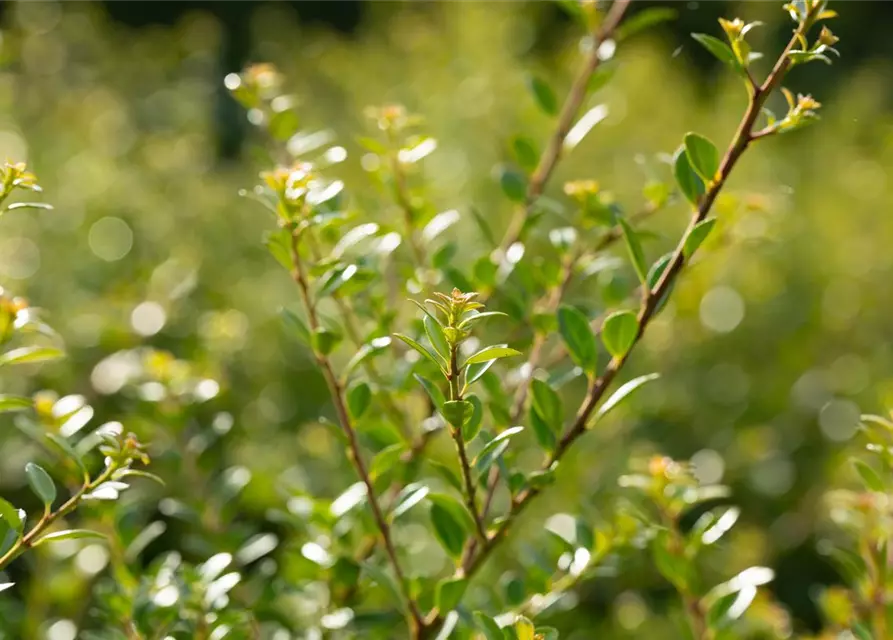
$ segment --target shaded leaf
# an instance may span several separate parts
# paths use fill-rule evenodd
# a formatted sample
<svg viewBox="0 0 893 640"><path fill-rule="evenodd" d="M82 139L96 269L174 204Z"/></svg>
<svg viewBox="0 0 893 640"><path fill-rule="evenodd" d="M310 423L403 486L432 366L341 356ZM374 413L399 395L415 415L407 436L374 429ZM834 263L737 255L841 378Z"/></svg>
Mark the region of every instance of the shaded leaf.
<svg viewBox="0 0 893 640"><path fill-rule="evenodd" d="M732 49L726 44L720 40L707 34L699 33L692 33L692 37L718 59L725 64L735 69L739 69L740 65Z"/></svg>
<svg viewBox="0 0 893 640"><path fill-rule="evenodd" d="M464 544L473 525L470 515L462 504L457 499L445 494L431 494L427 497L431 503L430 516L435 535L441 544L450 556L457 558L461 555Z"/></svg>
<svg viewBox="0 0 893 640"><path fill-rule="evenodd" d="M683 145L676 153L674 160L674 176L682 194L693 204L697 205L699 199L705 192L705 186L702 180L691 166Z"/></svg>
<svg viewBox="0 0 893 640"><path fill-rule="evenodd" d="M432 381L418 374L413 374L413 377L422 385L435 407L441 407L445 402L444 396L440 388Z"/></svg>
<svg viewBox="0 0 893 640"><path fill-rule="evenodd" d="M457 607L461 600L468 586L468 580L465 578L445 578L438 583L436 591L436 602L441 614L451 611Z"/></svg>
<svg viewBox="0 0 893 640"><path fill-rule="evenodd" d="M347 404L352 417L355 419L361 418L368 408L371 402L372 394L370 387L364 382L353 385L347 392Z"/></svg>
<svg viewBox="0 0 893 640"><path fill-rule="evenodd" d="M471 442L479 433L483 419L483 404L479 397L475 395L470 395L465 399L472 405L472 412L469 418L462 424L462 437L465 442Z"/></svg>
<svg viewBox="0 0 893 640"><path fill-rule="evenodd" d="M29 462L25 468L25 472L28 483L32 490L42 501L47 506L51 505L56 498L57 494L56 488L52 479L43 468L36 464Z"/></svg>
<svg viewBox="0 0 893 640"><path fill-rule="evenodd" d="M719 153L715 146L709 139L694 132L689 132L684 138L684 145L690 166L706 183L712 181L719 168Z"/></svg>
<svg viewBox="0 0 893 640"><path fill-rule="evenodd" d="M546 114L555 116L558 112L558 101L554 92L546 82L539 78L531 75L528 79L528 86L532 93L538 105Z"/></svg>
<svg viewBox="0 0 893 640"><path fill-rule="evenodd" d="M643 250L637 233L629 224L625 219L621 218L618 221L621 227L624 238L633 266L642 283L647 282L647 267Z"/></svg>
<svg viewBox="0 0 893 640"><path fill-rule="evenodd" d="M596 372L598 354L596 340L586 316L576 308L563 304L559 309L557 315L559 331L571 357L575 363L587 372L592 373Z"/></svg>

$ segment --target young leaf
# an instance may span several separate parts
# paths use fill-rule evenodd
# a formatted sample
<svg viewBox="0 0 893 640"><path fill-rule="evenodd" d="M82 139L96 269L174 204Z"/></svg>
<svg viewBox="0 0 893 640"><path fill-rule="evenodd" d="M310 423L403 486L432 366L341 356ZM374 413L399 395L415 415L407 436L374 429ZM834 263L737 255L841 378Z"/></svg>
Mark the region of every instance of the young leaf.
<svg viewBox="0 0 893 640"><path fill-rule="evenodd" d="M563 408L558 394L545 382L538 379L534 379L531 384L532 400L532 406L534 410L549 426L553 431L560 431L563 421Z"/></svg>
<svg viewBox="0 0 893 640"><path fill-rule="evenodd" d="M705 193L705 187L702 180L691 166L688 156L683 145L676 153L674 161L674 175L681 192L692 204L697 205L700 196Z"/></svg>
<svg viewBox="0 0 893 640"><path fill-rule="evenodd" d="M719 153L714 144L707 138L696 133L690 132L684 138L684 145L690 165L706 183L712 181L719 168Z"/></svg>
<svg viewBox="0 0 893 640"><path fill-rule="evenodd" d="M599 420L616 407L632 393L645 384L658 378L660 374L654 373L641 376L627 382L617 389L599 409L596 413L594 421Z"/></svg>
<svg viewBox="0 0 893 640"><path fill-rule="evenodd" d="M696 224L685 239L683 247L683 254L686 259L690 259L708 236L714 227L716 222L716 218L708 218Z"/></svg>
<svg viewBox="0 0 893 640"><path fill-rule="evenodd" d="M84 529L74 529L72 530L63 530L50 533L42 537L34 543L34 546L49 542L53 542L63 540L88 538L101 539L106 539L106 536L98 532Z"/></svg>
<svg viewBox="0 0 893 640"><path fill-rule="evenodd" d="M350 388L347 393L347 404L352 417L355 419L361 418L371 403L372 394L368 385L364 382L355 385Z"/></svg>
<svg viewBox="0 0 893 640"><path fill-rule="evenodd" d="M451 496L444 494L432 494L427 497L431 503L430 516L435 535L448 554L455 558L460 557L465 542L473 526L471 517L459 501Z"/></svg>
<svg viewBox="0 0 893 640"><path fill-rule="evenodd" d="M437 366L442 369L445 364L428 349L411 338L402 334L396 333L393 335L401 340L433 363Z"/></svg>
<svg viewBox="0 0 893 640"><path fill-rule="evenodd" d="M69 443L64 437L52 432L47 432L42 434L58 449L65 455L74 461L82 473L86 476L89 473L82 458Z"/></svg>
<svg viewBox="0 0 893 640"><path fill-rule="evenodd" d="M530 620L523 616L519 616L515 623L514 628L515 633L518 640L535 640L536 634L536 630L534 625Z"/></svg>
<svg viewBox="0 0 893 640"><path fill-rule="evenodd" d="M64 356L64 352L58 349L50 347L31 346L14 349L0 355L0 366L41 362L60 358Z"/></svg>
<svg viewBox="0 0 893 640"><path fill-rule="evenodd" d="M45 506L49 507L56 499L57 493L55 485L52 479L43 468L33 463L29 462L25 468L25 472L28 483L34 493L41 499Z"/></svg>
<svg viewBox="0 0 893 640"><path fill-rule="evenodd" d="M17 510L14 506L4 499L0 497L0 517L9 527L20 535L22 534L23 528L23 522Z"/></svg>
<svg viewBox="0 0 893 640"><path fill-rule="evenodd" d="M642 249L640 241L636 232L622 217L619 221L628 251L634 268L642 283L646 283L647 269L644 253Z"/></svg>
<svg viewBox="0 0 893 640"><path fill-rule="evenodd" d="M588 320L584 314L575 308L563 304L559 309L557 315L559 331L570 355L576 364L589 373L594 373L597 368L597 344Z"/></svg>
<svg viewBox="0 0 893 640"><path fill-rule="evenodd" d="M463 368L468 365L473 364L479 364L491 360L521 355L521 352L503 345L494 345L482 349L471 356L465 361Z"/></svg>
<svg viewBox="0 0 893 640"><path fill-rule="evenodd" d="M440 324L435 321L431 315L425 315L423 319L424 328L430 342L436 352L446 361L448 361L450 352L450 348Z"/></svg>
<svg viewBox="0 0 893 640"><path fill-rule="evenodd" d="M862 460L857 459L853 459L852 463L856 471L862 480L864 484L870 491L884 493L886 492L883 480L875 469Z"/></svg>
<svg viewBox="0 0 893 640"><path fill-rule="evenodd" d="M479 380L496 361L496 359L492 359L480 363L468 365L465 371L465 384L470 385Z"/></svg>
<svg viewBox="0 0 893 640"><path fill-rule="evenodd" d="M635 342L638 331L638 322L635 314L630 311L620 311L610 314L604 321L601 334L602 340L610 354L617 358L622 358Z"/></svg>
<svg viewBox="0 0 893 640"><path fill-rule="evenodd" d="M493 463L508 447L510 438L524 429L520 426L515 426L503 431L487 443L475 458L473 465L476 471L480 474L485 473Z"/></svg>
<svg viewBox="0 0 893 640"><path fill-rule="evenodd" d="M436 591L436 603L438 608L441 613L445 613L454 610L460 602L466 590L468 583L467 578L445 578L438 583Z"/></svg>
<svg viewBox="0 0 893 640"><path fill-rule="evenodd" d="M3 394L0 394L0 413L7 412L19 411L31 408L32 407L32 403L31 399L26 397Z"/></svg>
<svg viewBox="0 0 893 640"><path fill-rule="evenodd" d="M555 93L547 83L539 78L532 76L528 78L528 85L538 105L546 114L554 116L558 111L558 102Z"/></svg>
<svg viewBox="0 0 893 640"><path fill-rule="evenodd" d="M739 69L740 65L732 49L726 44L720 40L707 34L699 33L693 33L692 37L723 63L735 69Z"/></svg>
<svg viewBox="0 0 893 640"><path fill-rule="evenodd" d="M479 313L469 316L459 323L458 328L461 329L465 329L469 327L473 324L483 319L494 317L507 317L506 313L495 311L488 311Z"/></svg>

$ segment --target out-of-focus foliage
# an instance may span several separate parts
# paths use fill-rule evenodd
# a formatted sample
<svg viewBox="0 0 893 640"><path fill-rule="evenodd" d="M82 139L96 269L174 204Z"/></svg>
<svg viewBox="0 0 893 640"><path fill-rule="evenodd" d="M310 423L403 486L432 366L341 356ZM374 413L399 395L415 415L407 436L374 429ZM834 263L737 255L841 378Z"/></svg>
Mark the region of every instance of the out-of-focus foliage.
<svg viewBox="0 0 893 640"><path fill-rule="evenodd" d="M119 421L144 441L164 487L144 482L122 494L112 508L90 510L91 527L108 535L108 543L79 538L39 547L4 570L0 583L16 583L0 594L0 636L12 638L117 638L111 628L192 638L226 627L219 637L272 637L281 626L299 637L345 637L359 627L385 636L400 624L383 577L343 556L375 530L336 430L323 378L279 311L300 307L295 285L259 242L271 224L261 207L236 193L255 184L257 173L292 153L339 146L347 153L336 169L357 212L398 228L400 212L379 154L357 141L379 127L365 107L400 102L425 117L422 131L438 145L416 168L425 223L448 211L449 242L432 232L438 263L464 274L490 245L472 221L471 206L499 237L508 224L517 192L509 165L528 172L552 127L549 91L564 97L578 64L578 26L552 48L537 48L539 4L445 3L421 11L409 4L379 22L374 5L368 22L351 41L299 25L275 3L254 15L252 59L274 62L300 121L278 120L288 151L247 153L239 163L223 164L215 157L215 106L221 98L221 27L199 10L171 28L126 29L109 23L98 6L80 3L20 3L5 12L0 77L0 154L32 166L56 209L5 214L0 221L0 285L41 307L66 344L68 359L43 365L27 378L1 372L2 392L60 403L73 394L91 425ZM764 142L741 162L713 210L717 222L629 364L633 376L660 370L663 376L579 441L543 498L526 511L466 595L497 608L521 609L570 638L679 638L683 613L652 555L622 553L626 545L646 545L646 534L616 501L639 505L616 480L657 451L692 462L685 470L692 483L728 485L741 518L698 568L708 585L724 584L752 568L772 567L778 606L761 590L748 612L756 637L791 637L815 628L819 601L830 625L846 626L862 588L819 590L816 586L850 579L825 558L825 490L839 483L837 458L859 424L859 409L893 405L893 351L889 349L893 222L883 214L893 203L886 167L893 165L893 116L884 104L890 63L879 59L855 70L838 84L806 86L822 107L822 125ZM545 195L570 210L579 205L595 229L607 202L662 206L646 223L643 251L652 260L678 237L688 218L688 205L644 184L671 180L666 161L690 129L722 142L731 137L742 107L741 80L729 73L706 95L698 91L685 57L672 55L657 28L623 41L585 107L597 124L563 159ZM0 415L0 492L30 513L40 508L24 471L27 462L47 455L22 421ZM564 300L594 312L615 308L639 282L621 242ZM410 552L413 585L442 574L450 561L428 532L428 519L408 506L395 541ZM742 5L743 18L782 25L778 5ZM453 443L438 435L429 446L438 461L454 460ZM424 299L435 284L423 270L404 279ZM595 569L578 581L575 550L585 546ZM560 390L567 407L576 407L585 389L579 381ZM564 235L528 248L528 257L561 250ZM533 336L525 332L499 339L526 353ZM409 319L402 297L381 306ZM547 227L568 227L556 212L545 212ZM372 432L364 441L381 449L389 436ZM357 588L374 593L354 610ZM400 470L400 450L381 466ZM534 469L539 459L522 452L519 461ZM768 106L779 115L787 108L779 96ZM759 50L760 30L747 36ZM501 373L518 381L508 363Z"/></svg>

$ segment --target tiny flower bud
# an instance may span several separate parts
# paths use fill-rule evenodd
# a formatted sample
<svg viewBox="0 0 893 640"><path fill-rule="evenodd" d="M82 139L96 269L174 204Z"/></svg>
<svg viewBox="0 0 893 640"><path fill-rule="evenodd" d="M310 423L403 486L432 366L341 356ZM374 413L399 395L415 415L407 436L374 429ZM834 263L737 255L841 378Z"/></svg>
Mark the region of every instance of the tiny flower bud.
<svg viewBox="0 0 893 640"><path fill-rule="evenodd" d="M818 39L819 44L827 46L832 46L838 42L839 38L834 35L825 25L823 27Z"/></svg>
<svg viewBox="0 0 893 640"><path fill-rule="evenodd" d="M743 21L739 18L730 21L720 18L719 21L721 26L726 33L730 41L734 41L738 39L742 36L742 31L745 25Z"/></svg>

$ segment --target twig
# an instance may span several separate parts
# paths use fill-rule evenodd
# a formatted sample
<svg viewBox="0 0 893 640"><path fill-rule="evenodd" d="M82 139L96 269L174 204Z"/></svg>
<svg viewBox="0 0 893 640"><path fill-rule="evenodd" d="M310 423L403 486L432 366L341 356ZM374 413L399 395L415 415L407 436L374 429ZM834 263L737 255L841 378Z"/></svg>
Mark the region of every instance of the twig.
<svg viewBox="0 0 893 640"><path fill-rule="evenodd" d="M559 441L555 449L547 458L542 469L553 470L569 448L586 430L589 419L613 381L642 337L658 308L658 304L668 292L685 264L684 245L693 228L707 217L718 195L740 157L753 140L753 129L765 100L779 84L790 65L788 54L811 25L811 20L803 20L763 84L752 92L747 109L721 162L716 179L709 184L706 193L701 197L688 227L660 279L653 289L645 291L638 317L638 330L632 346L624 355L612 359L601 376L593 381L572 425ZM509 511L498 528L479 549L476 554L469 556L460 571L460 575L471 577L505 537L516 519L542 490L530 487L513 496ZM435 609L426 621L426 627L436 629L443 623L440 613Z"/></svg>
<svg viewBox="0 0 893 640"><path fill-rule="evenodd" d="M588 86L594 73L598 70L602 60L599 56L599 45L611 38L629 5L630 0L615 0L604 21L592 36L591 48L580 72L575 79L567 98L561 110L556 127L529 181L523 206L519 208L511 221L500 246L502 254L520 239L524 227L545 187L560 159L566 137L573 124L587 93Z"/></svg>
<svg viewBox="0 0 893 640"><path fill-rule="evenodd" d="M327 356L314 347L313 352L327 384L342 429L348 441L347 456L367 490L367 498L403 597L409 610L409 625L414 638L423 624L422 617L417 605L410 592L393 543L390 526L381 509L373 484L363 460L356 432L351 421L344 397L342 388ZM292 231L291 242L292 276L298 286L307 315L311 331L315 332L319 327L319 321L299 252L299 231Z"/></svg>

